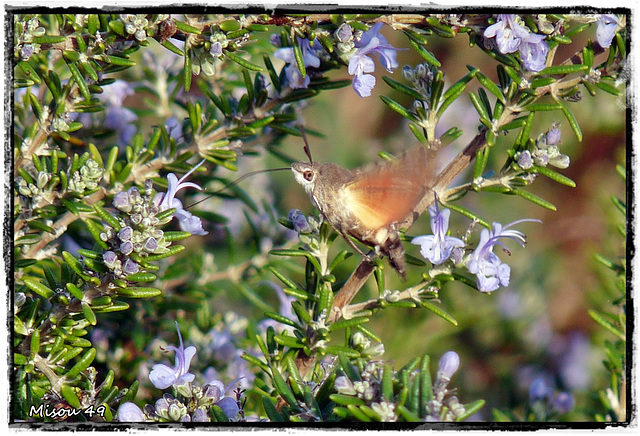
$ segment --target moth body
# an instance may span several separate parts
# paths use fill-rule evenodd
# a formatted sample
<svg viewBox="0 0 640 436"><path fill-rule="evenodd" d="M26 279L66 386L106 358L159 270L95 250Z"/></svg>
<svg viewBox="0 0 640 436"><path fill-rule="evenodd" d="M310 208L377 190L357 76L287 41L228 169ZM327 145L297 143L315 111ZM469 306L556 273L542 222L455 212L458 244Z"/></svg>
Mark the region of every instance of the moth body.
<svg viewBox="0 0 640 436"><path fill-rule="evenodd" d="M430 178L426 156L426 150L422 147L418 147L400 159L364 167L351 171L331 163L325 164L297 162L291 165L296 181L304 187L312 202L332 227L359 251L348 237L352 237L360 242L375 249L376 253L387 256L392 266L404 278L406 274L404 252L398 233L397 225L405 220L429 189Z"/></svg>

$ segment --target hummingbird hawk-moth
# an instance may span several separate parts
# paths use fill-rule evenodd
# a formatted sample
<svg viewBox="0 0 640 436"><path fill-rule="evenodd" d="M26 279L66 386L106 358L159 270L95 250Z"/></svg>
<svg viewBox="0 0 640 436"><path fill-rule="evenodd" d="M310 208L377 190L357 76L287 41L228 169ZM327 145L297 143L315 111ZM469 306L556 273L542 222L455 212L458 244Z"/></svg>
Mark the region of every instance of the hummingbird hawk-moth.
<svg viewBox="0 0 640 436"><path fill-rule="evenodd" d="M310 197L312 202L332 227L346 239L349 244L362 254L367 257L349 238L353 238L374 249L377 254L387 256L392 267L405 279L406 275L404 251L398 232L398 225L406 221L431 187L433 180L433 173L428 157L428 151L423 145L410 150L395 160L364 166L351 171L335 164L319 164L312 161L306 145L305 147L311 163L297 162L292 164L291 168L298 183L302 185Z"/></svg>

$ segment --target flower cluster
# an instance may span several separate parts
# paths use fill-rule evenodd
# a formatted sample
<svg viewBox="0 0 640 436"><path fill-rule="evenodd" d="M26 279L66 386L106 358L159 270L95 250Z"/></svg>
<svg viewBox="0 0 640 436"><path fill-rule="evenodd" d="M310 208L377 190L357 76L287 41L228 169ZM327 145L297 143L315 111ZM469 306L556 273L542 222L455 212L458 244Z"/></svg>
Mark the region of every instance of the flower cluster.
<svg viewBox="0 0 640 436"><path fill-rule="evenodd" d="M533 150L526 150L516 153L514 157L519 166L523 169L530 169L534 164L543 167L551 165L557 168L564 169L568 167L570 163L570 159L568 155L561 154L557 145L560 141L561 133L557 125L554 124L551 129L537 138Z"/></svg>
<svg viewBox="0 0 640 436"><path fill-rule="evenodd" d="M147 38L147 30L149 27L149 22L145 14L121 14L119 17L124 25L126 33L130 35L134 35L135 39L139 41L145 41Z"/></svg>
<svg viewBox="0 0 640 436"><path fill-rule="evenodd" d="M353 80L353 88L360 97L369 97L376 82L375 77L369 73L375 72L375 65L373 57L377 56L381 64L389 71L397 68L396 53L397 49L391 46L380 32L384 24L380 22L375 24L365 32L353 29L348 23L343 23L333 34L336 45L336 51L344 62L348 63L348 71L350 75L355 76ZM316 69L320 67L323 58L327 57L327 53L316 39L312 43L308 40L297 37L297 42L301 50L305 67L305 75L301 72L292 47L284 47L276 50L274 56L282 60L287 64L284 69L288 84L291 89L306 88L310 85L310 72L308 68ZM280 39L276 35L271 41L276 44L280 44Z"/></svg>
<svg viewBox="0 0 640 436"><path fill-rule="evenodd" d="M241 394L238 390L237 398L226 396L226 390L224 384L217 380L208 380L202 387L194 384L195 375L189 372L190 363L196 352L195 346L190 346L185 349L177 322L179 341L179 347L169 346L166 350L172 350L176 353L175 364L173 368L163 364L155 364L149 375L150 382L157 388L163 390L171 387L175 387L176 396L166 393L152 405L145 405L143 410L131 402L123 403L118 410L118 421L123 422L207 422L211 421L212 407L217 405L228 419L236 419L240 413L239 402Z"/></svg>
<svg viewBox="0 0 640 436"><path fill-rule="evenodd" d="M513 53L518 51L526 69L534 72L538 72L545 68L547 55L549 51L549 47L545 41L545 35L531 33L530 30L521 23L521 19L516 15L504 15L498 15L498 21L486 29L483 36L488 39L495 38L495 43L501 53L506 54Z"/></svg>
<svg viewBox="0 0 640 436"><path fill-rule="evenodd" d="M427 63L417 64L415 69L408 65L405 65L402 70L403 77L408 81L411 82L414 89L423 96L423 101L428 101L431 96L432 81L433 81L437 67L434 66Z"/></svg>
<svg viewBox="0 0 640 436"><path fill-rule="evenodd" d="M379 33L384 24L382 23L377 23L367 31L361 34L359 38L355 35L354 49L350 52L344 55L348 60L348 70L349 74L354 75L353 88L360 97L367 97L371 95L371 91L375 85L376 81L375 76L366 73L371 73L375 71L375 66L372 56L377 56L380 63L390 72L399 66L396 60L396 49L389 44L384 36ZM343 41L347 32L343 30L341 38ZM347 37L343 43L351 40Z"/></svg>
<svg viewBox="0 0 640 436"><path fill-rule="evenodd" d="M551 413L564 414L569 413L573 408L575 404L574 398L570 393L565 391L556 393L554 389L544 377L537 377L531 384L529 388L529 398L530 404L535 413L545 419L547 414Z"/></svg>
<svg viewBox="0 0 640 436"><path fill-rule="evenodd" d="M52 193L48 192L47 186L51 178L51 174L45 171L39 171L37 176L31 180L27 180L20 176L16 178L17 189L20 195L30 198L33 204L37 204L48 197Z"/></svg>
<svg viewBox="0 0 640 436"><path fill-rule="evenodd" d="M211 43L209 51L213 57L219 58L223 55L223 51L229 44L227 37L223 32L213 32L209 38Z"/></svg>
<svg viewBox="0 0 640 436"><path fill-rule="evenodd" d="M455 351L448 351L443 355L439 361L439 367L433 387L433 397L427 405L427 416L425 420L429 422L442 421L454 421L465 414L465 408L460 404L457 397L452 394L452 390L446 389L452 377L458 369L460 364L460 357Z"/></svg>
<svg viewBox="0 0 640 436"><path fill-rule="evenodd" d="M391 371L391 377L384 372L391 370L377 361L366 362L358 375L341 375L336 378L334 385L335 390L341 395L356 397L368 407L375 419L385 422L393 422L401 420L402 415L398 414L393 396L396 391L388 381L402 383L402 389L410 389L413 384L422 384L425 376L430 380L430 375L422 375L420 371L414 371L406 378L402 377L399 372ZM439 368L432 387L432 395L425 405L423 413L419 418L427 422L438 421L454 421L465 414L465 409L447 387L454 373L458 370L460 359L457 353L450 351L443 355L439 362Z"/></svg>
<svg viewBox="0 0 640 436"><path fill-rule="evenodd" d="M382 421L391 422L397 421L398 417L395 408L395 404L387 399L383 398L381 388L381 384L383 376L383 367L379 362L371 361L366 364L364 369L361 373L361 380L352 380L345 375L337 377L334 384L335 389L339 394L354 396L366 402L376 413L380 415Z"/></svg>
<svg viewBox="0 0 640 436"><path fill-rule="evenodd" d="M116 277L122 278L139 272L139 264L133 259L137 256L145 257L151 254L159 254L167 251L170 244L164 239L164 233L159 227L167 223L169 219L159 220L156 216L159 212L157 207L152 204L148 189L143 196L135 186L126 191L122 191L114 196L113 206L121 212L118 216L118 228L105 224L105 231L100 234L100 239L108 244L109 248L103 255L103 262Z"/></svg>
<svg viewBox="0 0 640 436"><path fill-rule="evenodd" d="M98 162L90 158L77 170L68 174L68 181L67 188L69 192L71 192L82 195L86 195L97 189L100 181L101 181L104 174L104 169L99 166Z"/></svg>
<svg viewBox="0 0 640 436"><path fill-rule="evenodd" d="M503 226L499 223L494 222L491 230L483 229L480 236L480 240L475 250L463 259L460 252L465 245L464 240L447 236L450 211L445 208L439 209L436 201L429 209L433 235L420 236L413 239L412 243L421 246L421 254L434 265L440 265L456 253L454 262L465 264L469 272L476 275L478 290L482 292L493 292L501 286L508 286L510 278L510 266L504 263L500 259L493 251L494 245L501 245L506 253L510 254L505 244L501 242L500 238L514 239L524 247L525 237L522 232L515 230L507 230L512 226L521 222L530 221L540 222L539 220L529 219L522 219Z"/></svg>
<svg viewBox="0 0 640 436"><path fill-rule="evenodd" d="M118 223L117 228L105 223L105 231L100 234L100 238L109 245L109 250L103 254L103 262L114 273L116 277L123 278L139 271L139 265L134 258L143 258L153 254L159 254L166 253L170 244L164 237L164 232L159 228L170 222L171 216L158 218L158 215L167 210L175 208L173 215L178 218L182 230L195 234L207 234L202 228L201 220L183 209L181 202L175 198L176 192L185 187L193 187L201 189L197 184L189 182L183 182L202 162L178 180L174 173L168 174L169 188L167 193L157 193L152 197L151 180L145 181L145 191L142 195L137 187L133 187L126 191L121 191L114 196L113 206L121 212L116 219Z"/></svg>
<svg viewBox="0 0 640 436"><path fill-rule="evenodd" d="M15 36L14 57L23 61L28 61L32 55L39 53L41 49L39 44L33 42L33 38L45 35L46 31L44 27L40 26L39 17L35 16L25 22L16 20L15 25Z"/></svg>

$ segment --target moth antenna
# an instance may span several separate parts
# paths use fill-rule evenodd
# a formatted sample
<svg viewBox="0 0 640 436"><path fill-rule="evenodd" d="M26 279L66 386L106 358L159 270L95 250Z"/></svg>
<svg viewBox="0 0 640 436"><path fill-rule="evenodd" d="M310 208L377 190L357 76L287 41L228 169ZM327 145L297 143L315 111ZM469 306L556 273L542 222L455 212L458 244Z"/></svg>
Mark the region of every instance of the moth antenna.
<svg viewBox="0 0 640 436"><path fill-rule="evenodd" d="M305 144L304 149L305 152L308 157L311 164L313 164L313 162L311 154L309 145L307 139L305 130L303 125L301 123L300 128L301 134Z"/></svg>
<svg viewBox="0 0 640 436"><path fill-rule="evenodd" d="M291 168L287 167L285 168L279 168L258 170L252 171L245 174L214 192L210 195L205 198L194 203L193 203L183 209L187 209L197 205L211 198L217 194L237 184L248 177L262 173L268 172L288 170L291 170Z"/></svg>

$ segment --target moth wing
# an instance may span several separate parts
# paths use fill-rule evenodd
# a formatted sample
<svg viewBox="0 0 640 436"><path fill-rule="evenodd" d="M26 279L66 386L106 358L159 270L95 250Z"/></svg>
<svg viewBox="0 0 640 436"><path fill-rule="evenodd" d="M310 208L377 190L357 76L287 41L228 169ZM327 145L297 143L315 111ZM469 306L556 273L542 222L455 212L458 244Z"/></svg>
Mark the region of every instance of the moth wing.
<svg viewBox="0 0 640 436"><path fill-rule="evenodd" d="M369 166L354 170L353 180L342 188L345 205L362 223L366 227L372 230L387 226L392 223L401 221L408 216L422 198L432 182L433 178L433 172L428 157L428 151L421 146L407 152L397 160Z"/></svg>

